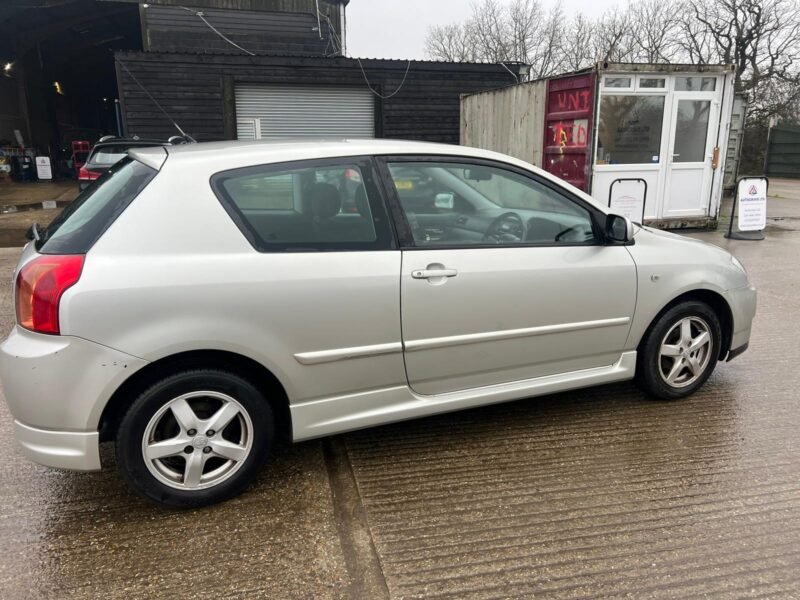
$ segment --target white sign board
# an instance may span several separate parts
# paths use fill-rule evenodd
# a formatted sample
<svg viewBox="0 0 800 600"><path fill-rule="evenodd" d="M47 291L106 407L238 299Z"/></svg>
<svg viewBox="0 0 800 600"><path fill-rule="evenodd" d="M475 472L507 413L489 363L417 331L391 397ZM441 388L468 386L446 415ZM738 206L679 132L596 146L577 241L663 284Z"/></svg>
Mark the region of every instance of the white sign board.
<svg viewBox="0 0 800 600"><path fill-rule="evenodd" d="M643 220L643 215L645 203L645 193L646 188L644 182L638 181L620 181L612 183L610 202L609 203L610 212L623 216L635 222L639 222Z"/></svg>
<svg viewBox="0 0 800 600"><path fill-rule="evenodd" d="M767 180L763 178L746 178L739 182L737 193L738 201L738 227L740 231L761 231L766 227L767 207Z"/></svg>
<svg viewBox="0 0 800 600"><path fill-rule="evenodd" d="M49 180L53 178L50 160L49 156L37 156L35 160L37 172L37 178L41 180Z"/></svg>

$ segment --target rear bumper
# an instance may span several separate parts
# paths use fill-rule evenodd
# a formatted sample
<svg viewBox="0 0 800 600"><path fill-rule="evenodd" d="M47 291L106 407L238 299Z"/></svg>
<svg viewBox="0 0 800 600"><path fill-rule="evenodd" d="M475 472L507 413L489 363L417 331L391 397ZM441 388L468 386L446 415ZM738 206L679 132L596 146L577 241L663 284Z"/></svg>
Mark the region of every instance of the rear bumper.
<svg viewBox="0 0 800 600"><path fill-rule="evenodd" d="M60 468L86 470L99 469L98 428L102 412L112 395L126 379L148 362L78 337L42 335L15 326L9 336L0 346L0 380L5 398L15 422L15 434L26 456L39 463Z"/></svg>
<svg viewBox="0 0 800 600"><path fill-rule="evenodd" d="M44 430L28 426L15 420L14 425L15 436L23 455L34 462L51 467L73 470L86 471L98 470L102 467L99 455L99 434L95 432L72 432Z"/></svg>

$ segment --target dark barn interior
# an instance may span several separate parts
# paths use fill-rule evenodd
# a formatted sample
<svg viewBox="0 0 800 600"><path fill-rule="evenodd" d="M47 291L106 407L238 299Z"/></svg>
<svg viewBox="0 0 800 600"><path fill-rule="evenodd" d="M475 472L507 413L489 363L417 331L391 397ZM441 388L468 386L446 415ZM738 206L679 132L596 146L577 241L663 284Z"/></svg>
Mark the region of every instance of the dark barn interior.
<svg viewBox="0 0 800 600"><path fill-rule="evenodd" d="M72 140L95 140L103 134L118 133L115 106L117 88L114 65L114 52L121 50L141 50L139 7L135 4L78 0L21 0L0 6L0 60L4 66L0 80L0 146L17 145L15 130L20 131L26 147L34 147L56 159L68 152Z"/></svg>

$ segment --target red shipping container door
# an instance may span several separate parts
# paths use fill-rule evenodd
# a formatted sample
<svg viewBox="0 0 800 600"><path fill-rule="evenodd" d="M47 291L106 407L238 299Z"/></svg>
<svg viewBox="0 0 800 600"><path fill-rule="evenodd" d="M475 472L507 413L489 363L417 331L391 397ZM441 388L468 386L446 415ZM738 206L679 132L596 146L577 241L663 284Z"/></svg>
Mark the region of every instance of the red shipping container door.
<svg viewBox="0 0 800 600"><path fill-rule="evenodd" d="M589 179L591 164L592 134L595 87L595 73L583 74L548 80L545 120L543 167L548 172L589 193Z"/></svg>

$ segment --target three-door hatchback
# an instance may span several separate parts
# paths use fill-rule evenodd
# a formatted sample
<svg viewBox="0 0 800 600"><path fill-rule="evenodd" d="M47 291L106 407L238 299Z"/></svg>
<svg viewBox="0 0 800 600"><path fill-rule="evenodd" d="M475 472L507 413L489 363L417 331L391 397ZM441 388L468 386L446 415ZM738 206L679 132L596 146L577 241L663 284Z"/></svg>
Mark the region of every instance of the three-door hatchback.
<svg viewBox="0 0 800 600"><path fill-rule="evenodd" d="M739 261L712 245L633 224L594 202L589 196L521 160L477 149L422 143L374 140L302 143L216 143L134 149L77 198L23 253L15 276L16 326L0 348L0 375L22 449L32 460L55 467L92 471L101 467L99 443L114 440L119 472L135 490L158 503L197 507L240 493L267 458L273 438L282 433L299 440L475 406L634 378L648 394L665 400L684 397L702 386L719 360L729 360L747 348L757 298Z"/></svg>

